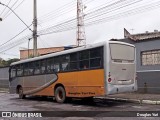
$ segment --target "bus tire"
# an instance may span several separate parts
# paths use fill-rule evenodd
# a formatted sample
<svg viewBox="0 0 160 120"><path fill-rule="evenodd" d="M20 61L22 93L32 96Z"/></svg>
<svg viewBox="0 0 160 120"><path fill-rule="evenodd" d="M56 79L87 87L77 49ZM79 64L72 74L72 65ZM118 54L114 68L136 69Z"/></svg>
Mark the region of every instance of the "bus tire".
<svg viewBox="0 0 160 120"><path fill-rule="evenodd" d="M56 102L60 103L64 103L66 100L66 94L65 90L62 86L58 86L55 90L55 96Z"/></svg>
<svg viewBox="0 0 160 120"><path fill-rule="evenodd" d="M18 90L19 96L20 99L24 99L26 97L23 93L23 88L21 87L20 86Z"/></svg>

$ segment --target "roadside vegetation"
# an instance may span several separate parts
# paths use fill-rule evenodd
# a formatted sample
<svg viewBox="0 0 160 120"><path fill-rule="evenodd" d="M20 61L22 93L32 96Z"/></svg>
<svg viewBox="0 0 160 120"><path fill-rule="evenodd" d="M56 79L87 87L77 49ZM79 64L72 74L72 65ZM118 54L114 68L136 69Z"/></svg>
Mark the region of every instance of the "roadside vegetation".
<svg viewBox="0 0 160 120"><path fill-rule="evenodd" d="M18 58L8 59L10 60L5 60L1 58L0 59L0 67L3 67L8 66L13 62L19 61L19 59Z"/></svg>

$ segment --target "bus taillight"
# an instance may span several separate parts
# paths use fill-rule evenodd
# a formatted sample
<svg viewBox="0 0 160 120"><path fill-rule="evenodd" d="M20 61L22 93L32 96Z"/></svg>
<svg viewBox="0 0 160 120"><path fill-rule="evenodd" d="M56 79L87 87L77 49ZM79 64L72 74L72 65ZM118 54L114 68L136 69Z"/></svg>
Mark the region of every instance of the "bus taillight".
<svg viewBox="0 0 160 120"><path fill-rule="evenodd" d="M110 71L108 75L109 79L108 77L108 82L111 82L112 81Z"/></svg>
<svg viewBox="0 0 160 120"><path fill-rule="evenodd" d="M113 80L110 78L108 78L108 82L111 82Z"/></svg>

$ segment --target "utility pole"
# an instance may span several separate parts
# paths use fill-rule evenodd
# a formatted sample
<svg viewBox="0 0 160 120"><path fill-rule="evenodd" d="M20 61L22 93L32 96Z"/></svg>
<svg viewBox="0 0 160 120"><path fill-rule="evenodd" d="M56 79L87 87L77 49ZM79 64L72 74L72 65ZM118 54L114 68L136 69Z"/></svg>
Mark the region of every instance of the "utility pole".
<svg viewBox="0 0 160 120"><path fill-rule="evenodd" d="M77 0L77 46L81 46L86 45L86 38L84 24L84 11L83 13L84 9L84 8L82 0Z"/></svg>
<svg viewBox="0 0 160 120"><path fill-rule="evenodd" d="M36 57L37 55L37 0L34 0L33 7L33 56Z"/></svg>

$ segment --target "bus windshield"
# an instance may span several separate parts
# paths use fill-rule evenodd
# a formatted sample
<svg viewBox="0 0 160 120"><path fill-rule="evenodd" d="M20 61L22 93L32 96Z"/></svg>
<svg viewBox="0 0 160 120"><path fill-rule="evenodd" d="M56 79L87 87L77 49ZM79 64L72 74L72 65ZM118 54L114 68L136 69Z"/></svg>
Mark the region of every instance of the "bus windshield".
<svg viewBox="0 0 160 120"><path fill-rule="evenodd" d="M121 60L134 61L135 55L135 48L132 46L127 45L123 44L114 43L110 43L110 47L111 59L114 60Z"/></svg>

